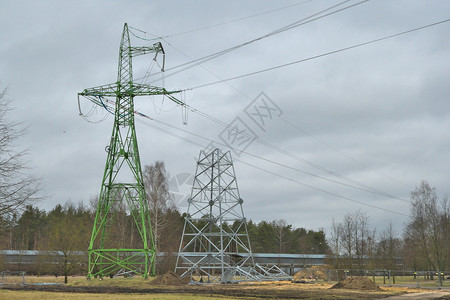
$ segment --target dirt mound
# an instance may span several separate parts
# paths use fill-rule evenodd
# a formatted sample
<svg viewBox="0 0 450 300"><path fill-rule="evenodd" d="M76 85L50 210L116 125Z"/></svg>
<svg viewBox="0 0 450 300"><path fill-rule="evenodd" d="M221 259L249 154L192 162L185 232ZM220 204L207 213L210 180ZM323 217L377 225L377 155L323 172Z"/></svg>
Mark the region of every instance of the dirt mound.
<svg viewBox="0 0 450 300"><path fill-rule="evenodd" d="M370 290L377 291L382 290L377 285L368 278L367 277L357 276L353 276L348 278L343 281L341 281L331 287L333 289L347 289L366 290Z"/></svg>
<svg viewBox="0 0 450 300"><path fill-rule="evenodd" d="M153 280L151 282L152 285L183 285L189 283L189 278L182 278L173 272L168 272L166 273L158 276Z"/></svg>
<svg viewBox="0 0 450 300"><path fill-rule="evenodd" d="M321 266L313 266L310 268L301 270L295 274L292 278L293 283L294 282L301 282L311 280L318 280L316 279L322 280L326 279L326 269L325 269Z"/></svg>

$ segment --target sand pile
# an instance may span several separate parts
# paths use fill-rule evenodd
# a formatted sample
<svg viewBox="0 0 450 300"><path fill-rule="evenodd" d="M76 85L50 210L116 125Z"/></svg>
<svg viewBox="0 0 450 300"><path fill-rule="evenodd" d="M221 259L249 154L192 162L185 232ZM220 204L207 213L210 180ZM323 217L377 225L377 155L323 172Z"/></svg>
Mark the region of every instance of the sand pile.
<svg viewBox="0 0 450 300"><path fill-rule="evenodd" d="M189 283L190 279L188 277L184 278L182 278L173 272L167 272L167 273L157 276L153 281L152 279L151 284L156 285L183 285Z"/></svg>
<svg viewBox="0 0 450 300"><path fill-rule="evenodd" d="M382 290L377 285L368 278L367 277L359 276L353 276L348 278L343 281L341 281L331 287L333 289L348 289L367 290Z"/></svg>
<svg viewBox="0 0 450 300"><path fill-rule="evenodd" d="M311 280L315 280L317 279L322 280L326 279L326 270L324 267L320 266L312 266L311 268L307 269L301 270L294 275L292 279L293 282L301 282Z"/></svg>

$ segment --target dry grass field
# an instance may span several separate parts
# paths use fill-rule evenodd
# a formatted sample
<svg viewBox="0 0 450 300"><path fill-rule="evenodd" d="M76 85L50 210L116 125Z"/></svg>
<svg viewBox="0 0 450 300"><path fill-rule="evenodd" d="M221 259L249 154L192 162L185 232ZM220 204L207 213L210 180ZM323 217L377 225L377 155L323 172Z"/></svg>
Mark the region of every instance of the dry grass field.
<svg viewBox="0 0 450 300"><path fill-rule="evenodd" d="M105 294L76 293L58 292L28 291L22 291L0 290L0 299L9 300L19 300L52 299L73 300L77 299L90 300L105 299ZM108 294L108 300L121 300L128 299L126 300L134 299L139 300L143 299L160 300L176 300L180 299L187 300L209 300L213 299L226 300L243 299L241 298L233 298L218 296L204 296L192 294L137 294L133 293L131 294Z"/></svg>
<svg viewBox="0 0 450 300"><path fill-rule="evenodd" d="M379 299L409 293L426 292L426 290L410 289L403 287L384 287L378 290L337 288L331 288L332 285L324 282L306 283L292 283L287 281L271 282L248 282L236 284L207 284L201 285L179 284L174 285L169 283L163 284L154 284L159 281L155 279L131 278L110 278L87 280L83 277L70 277L68 285L63 285L64 278L26 276L26 285L17 284L5 285L0 285L0 299L102 299L106 298L110 300L123 299L160 299L165 300L178 299L272 299ZM59 283L59 285L35 285L40 283Z"/></svg>

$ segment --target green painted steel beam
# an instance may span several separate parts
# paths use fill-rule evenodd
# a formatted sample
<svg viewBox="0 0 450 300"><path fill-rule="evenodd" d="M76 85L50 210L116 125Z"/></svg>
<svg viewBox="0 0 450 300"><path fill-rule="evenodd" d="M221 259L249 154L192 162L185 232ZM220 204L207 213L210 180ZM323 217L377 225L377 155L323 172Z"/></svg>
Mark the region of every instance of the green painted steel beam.
<svg viewBox="0 0 450 300"><path fill-rule="evenodd" d="M88 278L107 276L123 270L130 271L145 277L154 275L155 269L154 263L156 254L149 210L145 192L135 127L134 96L164 95L179 105L185 104L172 95L181 91L168 91L164 88L141 84L133 82L132 59L134 57L151 53L164 53L161 43L157 43L150 47L131 47L128 25L125 23L120 45L117 82L86 89L77 95L85 97L94 103L107 109L114 104L114 123L110 143L107 149L107 158L99 196L97 209L88 250L89 255ZM110 248L111 242L108 234L114 223L114 214L113 205L118 201L124 202L128 207L133 219L139 235L141 248L136 249ZM124 173L133 175L133 181L121 182L120 175Z"/></svg>

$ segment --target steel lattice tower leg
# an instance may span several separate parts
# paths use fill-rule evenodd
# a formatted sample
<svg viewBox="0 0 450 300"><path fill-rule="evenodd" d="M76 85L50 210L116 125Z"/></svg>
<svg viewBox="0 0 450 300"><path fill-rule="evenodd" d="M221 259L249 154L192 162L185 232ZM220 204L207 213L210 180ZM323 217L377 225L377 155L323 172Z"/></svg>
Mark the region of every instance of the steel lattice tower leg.
<svg viewBox="0 0 450 300"><path fill-rule="evenodd" d="M114 103L114 123L110 143L107 149L107 158L90 242L88 250L89 256L88 278L99 276L105 276L118 273L119 271L136 273L142 276L154 275L155 250L148 206L145 192L135 127L134 97L146 95L163 95L178 104L183 105L183 103L171 95L180 91L169 92L162 88L140 84L133 82L132 57L155 52L155 58L158 53L165 54L161 44L157 43L150 47L131 47L128 25L125 23L120 46L117 82L84 90L80 95L107 109L107 104ZM127 205L140 239L138 248L119 248L109 236L112 227L114 227L115 213L114 206L121 203ZM114 99L108 101L108 97Z"/></svg>
<svg viewBox="0 0 450 300"><path fill-rule="evenodd" d="M196 173L188 205L184 228L176 265L176 270L182 271L182 276L195 275L204 277L208 282L219 281L223 283L232 281L234 276L250 277L254 263L242 205L243 201L240 197L232 160L230 152L223 153L218 148L209 153L201 151L198 159Z"/></svg>

